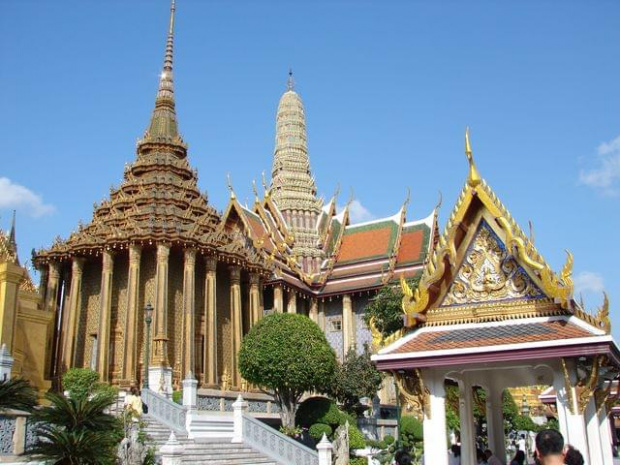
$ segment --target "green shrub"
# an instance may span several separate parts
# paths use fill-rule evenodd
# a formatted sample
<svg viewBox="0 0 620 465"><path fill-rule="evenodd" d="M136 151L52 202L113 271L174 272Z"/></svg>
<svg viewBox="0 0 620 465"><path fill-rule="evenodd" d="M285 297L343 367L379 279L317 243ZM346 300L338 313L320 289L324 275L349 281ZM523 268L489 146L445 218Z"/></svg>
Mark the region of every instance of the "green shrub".
<svg viewBox="0 0 620 465"><path fill-rule="evenodd" d="M309 433L312 438L317 442L321 440L324 434L329 438L332 434L333 430L329 425L321 423L316 423L309 428Z"/></svg>
<svg viewBox="0 0 620 465"><path fill-rule="evenodd" d="M334 427L344 423L346 420L343 421L343 414L332 400L322 397L314 397L306 400L300 405L296 415L296 424L303 427L309 427L317 423L321 423Z"/></svg>
<svg viewBox="0 0 620 465"><path fill-rule="evenodd" d="M395 442L395 438L391 435L390 436L389 434L384 436L383 440L388 446L394 443Z"/></svg>
<svg viewBox="0 0 620 465"><path fill-rule="evenodd" d="M62 377L62 383L64 391L68 391L70 396L81 399L90 396L99 385L99 374L91 369L83 368L70 368Z"/></svg>
<svg viewBox="0 0 620 465"><path fill-rule="evenodd" d="M366 446L366 442L365 438L363 434L357 427L354 423L349 423L348 431L349 439L349 449L351 450L360 449L364 449Z"/></svg>
<svg viewBox="0 0 620 465"><path fill-rule="evenodd" d="M367 439L366 441L366 445L371 448L374 449L385 450L388 446L384 440L377 440Z"/></svg>
<svg viewBox="0 0 620 465"><path fill-rule="evenodd" d="M181 390L176 390L178 391L173 391L172 396L173 403L174 402L182 405L183 395L183 391Z"/></svg>
<svg viewBox="0 0 620 465"><path fill-rule="evenodd" d="M349 461L349 465L367 465L368 463L367 459L363 457L351 457Z"/></svg>
<svg viewBox="0 0 620 465"><path fill-rule="evenodd" d="M400 421L400 435L402 442L405 447L410 449L423 440L423 425L418 419L412 416L403 416Z"/></svg>

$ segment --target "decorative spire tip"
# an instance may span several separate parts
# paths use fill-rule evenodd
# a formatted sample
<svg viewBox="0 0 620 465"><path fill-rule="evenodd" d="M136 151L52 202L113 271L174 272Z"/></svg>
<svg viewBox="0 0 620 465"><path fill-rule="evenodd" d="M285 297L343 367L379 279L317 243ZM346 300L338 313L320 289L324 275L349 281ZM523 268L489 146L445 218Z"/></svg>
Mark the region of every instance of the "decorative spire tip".
<svg viewBox="0 0 620 465"><path fill-rule="evenodd" d="M294 84L293 73L292 68L289 68L288 78L287 83L287 88L289 91L293 91L294 89Z"/></svg>
<svg viewBox="0 0 620 465"><path fill-rule="evenodd" d="M475 165L473 157L473 153L471 147L469 135L469 127L466 127L465 136L465 153L467 157L469 163L469 167L468 184L472 187L476 187L481 182L481 178Z"/></svg>

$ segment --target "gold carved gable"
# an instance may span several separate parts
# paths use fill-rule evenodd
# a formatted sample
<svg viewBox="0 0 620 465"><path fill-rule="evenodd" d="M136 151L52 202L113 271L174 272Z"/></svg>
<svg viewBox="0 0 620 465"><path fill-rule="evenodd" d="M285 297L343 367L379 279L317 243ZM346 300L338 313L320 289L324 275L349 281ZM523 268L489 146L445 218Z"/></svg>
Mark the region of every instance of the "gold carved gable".
<svg viewBox="0 0 620 465"><path fill-rule="evenodd" d="M470 243L462 263L456 274L455 278L448 290L441 306L451 306L512 300L535 299L545 298L544 294L523 268L519 264L513 256L509 255L504 243L484 219L479 224L478 229Z"/></svg>

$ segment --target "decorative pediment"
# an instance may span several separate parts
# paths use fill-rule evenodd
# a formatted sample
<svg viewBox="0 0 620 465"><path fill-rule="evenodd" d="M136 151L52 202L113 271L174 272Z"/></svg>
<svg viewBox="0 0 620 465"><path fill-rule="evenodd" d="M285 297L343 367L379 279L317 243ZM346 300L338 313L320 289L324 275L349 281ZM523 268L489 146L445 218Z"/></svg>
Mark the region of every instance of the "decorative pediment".
<svg viewBox="0 0 620 465"><path fill-rule="evenodd" d="M463 260L440 306L452 306L496 302L519 299L532 299L545 298L544 294L525 270L507 250L505 244L486 221L482 219L468 247Z"/></svg>

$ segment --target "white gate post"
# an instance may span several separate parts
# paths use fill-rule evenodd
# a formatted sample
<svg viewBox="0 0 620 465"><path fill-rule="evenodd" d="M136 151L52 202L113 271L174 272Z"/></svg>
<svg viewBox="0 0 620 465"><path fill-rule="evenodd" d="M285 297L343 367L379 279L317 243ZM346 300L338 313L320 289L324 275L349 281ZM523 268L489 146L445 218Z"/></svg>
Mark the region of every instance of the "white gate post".
<svg viewBox="0 0 620 465"><path fill-rule="evenodd" d="M318 453L318 465L332 465L332 457L333 445L329 441L324 433L322 438L320 442L316 446Z"/></svg>
<svg viewBox="0 0 620 465"><path fill-rule="evenodd" d="M178 441L173 431L172 430L167 442L160 448L160 453L162 460L162 465L181 465L182 461L182 457L184 450L184 446L180 443Z"/></svg>
<svg viewBox="0 0 620 465"><path fill-rule="evenodd" d="M234 418L234 430L233 437L231 443L243 443L243 413L248 409L248 404L242 397L240 393L238 397L233 404Z"/></svg>
<svg viewBox="0 0 620 465"><path fill-rule="evenodd" d="M197 402L197 385L198 383L194 376L192 372L190 371L182 382L183 390L183 405L191 409L196 408Z"/></svg>

